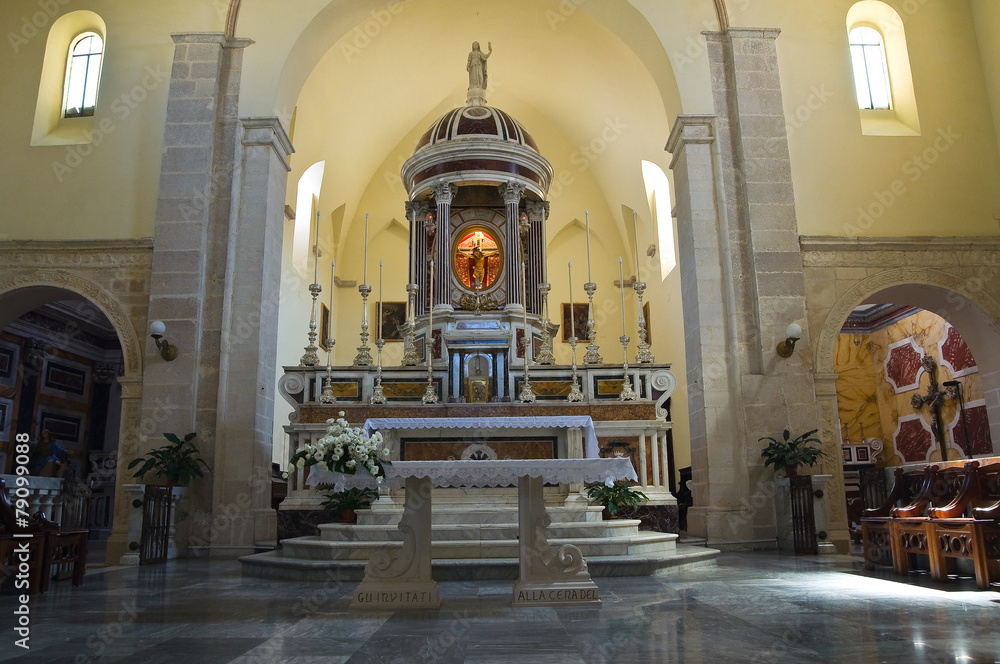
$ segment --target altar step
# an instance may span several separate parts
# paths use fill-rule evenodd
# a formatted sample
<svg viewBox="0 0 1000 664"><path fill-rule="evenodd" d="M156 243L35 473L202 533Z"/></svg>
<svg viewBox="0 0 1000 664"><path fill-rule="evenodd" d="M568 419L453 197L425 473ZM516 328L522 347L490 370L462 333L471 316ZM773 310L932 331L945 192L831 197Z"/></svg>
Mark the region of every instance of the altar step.
<svg viewBox="0 0 1000 664"><path fill-rule="evenodd" d="M242 573L247 577L318 582L359 582L364 576L366 560L326 560L289 558L280 550L241 557ZM677 571L714 564L719 551L702 547L678 545L668 555L646 556L587 556L588 569L593 577L668 575ZM518 558L435 559L432 563L432 577L438 581L511 580L518 579Z"/></svg>
<svg viewBox="0 0 1000 664"><path fill-rule="evenodd" d="M432 541L477 540L489 541L498 540L516 540L518 536L518 527L516 523L434 523L432 527ZM606 521L555 522L547 529L551 538L606 538L626 536L636 533L639 520L618 519ZM373 542L402 541L402 536L394 523L374 525L328 523L319 525L319 539L330 542ZM677 535L671 535L675 540Z"/></svg>
<svg viewBox="0 0 1000 664"><path fill-rule="evenodd" d="M632 535L592 538L567 538L549 537L549 543L557 547L567 543L577 546L588 560L592 556L654 556L673 552L677 535L671 534L641 532ZM385 548L398 548L402 542L382 541L331 541L313 537L301 537L282 541L282 547L285 555L297 559L329 560L361 559L366 561L375 551ZM434 559L453 559L476 558L483 559L506 558L517 558L519 550L517 539L489 540L470 539L447 541L432 540L431 552Z"/></svg>

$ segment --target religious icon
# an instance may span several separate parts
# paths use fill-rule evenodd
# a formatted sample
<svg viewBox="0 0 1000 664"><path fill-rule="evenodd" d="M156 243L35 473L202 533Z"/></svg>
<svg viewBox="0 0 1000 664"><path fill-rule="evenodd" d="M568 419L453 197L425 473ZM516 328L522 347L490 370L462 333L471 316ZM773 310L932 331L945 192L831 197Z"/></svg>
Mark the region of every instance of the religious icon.
<svg viewBox="0 0 1000 664"><path fill-rule="evenodd" d="M331 321L330 310L325 303L320 303L321 308L320 321L320 337L318 341L319 347L324 351L329 351L328 341L331 337Z"/></svg>
<svg viewBox="0 0 1000 664"><path fill-rule="evenodd" d="M406 302L383 302L382 306L379 329L383 339L387 342L399 342L403 341L403 333L402 329L406 322Z"/></svg>
<svg viewBox="0 0 1000 664"><path fill-rule="evenodd" d="M586 341L587 334L588 304L573 303L573 323L575 327L575 335L580 340ZM568 343L571 333L570 314L569 303L562 303L562 343Z"/></svg>
<svg viewBox="0 0 1000 664"><path fill-rule="evenodd" d="M643 304L643 313L645 324L645 329L647 334L647 338L646 340L647 344L652 345L652 341L650 321L650 304L648 301Z"/></svg>
<svg viewBox="0 0 1000 664"><path fill-rule="evenodd" d="M455 255L455 272L462 284L472 290L479 290L488 289L497 279L500 269L500 250L496 239L486 231L478 229L468 232L457 244Z"/></svg>

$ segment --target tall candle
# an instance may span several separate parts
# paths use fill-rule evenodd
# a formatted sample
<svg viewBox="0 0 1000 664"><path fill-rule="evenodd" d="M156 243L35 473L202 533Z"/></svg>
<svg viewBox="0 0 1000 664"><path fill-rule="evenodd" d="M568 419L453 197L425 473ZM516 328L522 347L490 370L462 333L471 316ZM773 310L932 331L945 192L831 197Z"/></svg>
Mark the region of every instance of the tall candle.
<svg viewBox="0 0 1000 664"><path fill-rule="evenodd" d="M329 302L330 302L329 306L331 319L332 320L333 313L334 299L335 275L335 262L331 262L331 282Z"/></svg>
<svg viewBox="0 0 1000 664"><path fill-rule="evenodd" d="M320 215L320 211L317 209L316 218L316 226L314 250L314 283L318 283L318 272L319 250L319 235Z"/></svg>
<svg viewBox="0 0 1000 664"><path fill-rule="evenodd" d="M619 278L621 304L622 322L623 336L625 336L627 331L626 328L626 321L624 307L624 284L622 268L622 258L620 255L619 260L619 272L620 280Z"/></svg>
<svg viewBox="0 0 1000 664"><path fill-rule="evenodd" d="M383 304L383 291L382 287L383 275L383 263L380 259L379 266L379 293L378 316L377 327L378 339L383 339L382 334Z"/></svg>
<svg viewBox="0 0 1000 664"><path fill-rule="evenodd" d="M569 278L569 289L570 311L571 337L575 337L575 314L573 301L572 278L572 264L568 262Z"/></svg>
<svg viewBox="0 0 1000 664"><path fill-rule="evenodd" d="M638 280L639 268L639 260L638 241L637 218L636 212L633 209L633 219L634 237L635 257L636 277Z"/></svg>
<svg viewBox="0 0 1000 664"><path fill-rule="evenodd" d="M429 289L429 300L430 304L429 309L428 336L428 349L427 353L428 361L428 372L430 369L433 358L433 316L434 298L433 294L434 274L434 262L433 258L430 262Z"/></svg>
<svg viewBox="0 0 1000 664"><path fill-rule="evenodd" d="M587 257L588 279L588 284L593 282L591 274L591 259L590 236L589 210L585 210L587 245Z"/></svg>
<svg viewBox="0 0 1000 664"><path fill-rule="evenodd" d="M364 245L363 268L363 284L367 284L367 265L368 243L368 232L369 216L366 212L365 219L365 232Z"/></svg>

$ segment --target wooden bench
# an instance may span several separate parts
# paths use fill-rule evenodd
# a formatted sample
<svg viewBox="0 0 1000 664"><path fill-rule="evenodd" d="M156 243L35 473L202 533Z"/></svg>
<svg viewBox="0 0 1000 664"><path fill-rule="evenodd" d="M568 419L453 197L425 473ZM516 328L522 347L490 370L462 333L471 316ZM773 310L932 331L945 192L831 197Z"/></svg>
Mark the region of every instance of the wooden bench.
<svg viewBox="0 0 1000 664"><path fill-rule="evenodd" d="M919 496L908 506L891 508L889 522L892 560L894 572L900 575L908 575L912 561L918 555L931 557L927 524L929 520L928 510L946 506L956 500L969 477L974 477L978 462L972 462L964 467L950 467L939 471L935 465L933 471L927 476Z"/></svg>
<svg viewBox="0 0 1000 664"><path fill-rule="evenodd" d="M50 521L41 512L29 518L27 526L15 529L16 513L6 495L4 481L0 478L0 579L5 578L6 574L19 571L22 555L19 551L25 547L29 548L29 594L48 591L53 568L72 564L73 572L73 585L81 585L85 572L88 529L61 530L58 525Z"/></svg>
<svg viewBox="0 0 1000 664"><path fill-rule="evenodd" d="M922 470L906 472L901 468L897 468L894 473L894 482L889 494L881 506L864 510L861 519L862 543L866 569L873 570L876 564L892 565L890 525L891 510L901 503L909 505L920 495L928 483L933 483L937 470L937 466L928 466Z"/></svg>
<svg viewBox="0 0 1000 664"><path fill-rule="evenodd" d="M965 465L967 471L959 494L946 506L929 509L926 528L932 577L938 581L947 581L956 559L972 560L977 584L980 589L989 589L991 580L999 579L998 564L1000 557L1000 463L982 467L976 460Z"/></svg>

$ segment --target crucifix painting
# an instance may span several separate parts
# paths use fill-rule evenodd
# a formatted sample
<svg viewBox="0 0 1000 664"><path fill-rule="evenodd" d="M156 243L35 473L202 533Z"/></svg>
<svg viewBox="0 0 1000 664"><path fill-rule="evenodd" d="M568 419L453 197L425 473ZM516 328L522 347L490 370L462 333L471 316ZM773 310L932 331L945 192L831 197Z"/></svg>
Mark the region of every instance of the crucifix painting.
<svg viewBox="0 0 1000 664"><path fill-rule="evenodd" d="M480 229L469 231L458 243L455 254L455 271L460 281L467 287L474 290L487 289L495 282L500 270L500 250L496 239L489 233Z"/></svg>
<svg viewBox="0 0 1000 664"><path fill-rule="evenodd" d="M914 394L911 399L911 404L914 409L920 410L927 405L931 419L931 428L939 446L942 461L947 461L947 446L944 435L943 421L941 415L941 409L944 404L944 400L949 396L948 391L940 389L938 384L937 369L937 362L930 355L924 355L921 361L922 366L929 378L926 395Z"/></svg>

